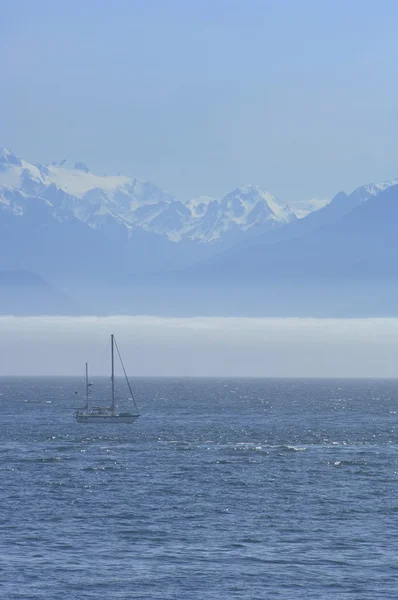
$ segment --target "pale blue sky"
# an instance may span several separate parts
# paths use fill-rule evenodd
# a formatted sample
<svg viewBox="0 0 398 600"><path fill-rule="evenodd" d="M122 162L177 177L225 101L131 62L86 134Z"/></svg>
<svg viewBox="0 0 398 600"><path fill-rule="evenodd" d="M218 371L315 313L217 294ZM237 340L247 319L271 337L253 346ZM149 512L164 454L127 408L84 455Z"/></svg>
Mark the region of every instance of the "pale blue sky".
<svg viewBox="0 0 398 600"><path fill-rule="evenodd" d="M398 44L397 40L398 4L395 0L112 0L0 0L1 91L0 96L0 146L8 146L32 163L63 159L84 160L93 171L126 174L151 180L183 199L203 194L219 196L244 183L256 183L287 201L329 197L341 189L348 191L361 183L398 177Z"/></svg>

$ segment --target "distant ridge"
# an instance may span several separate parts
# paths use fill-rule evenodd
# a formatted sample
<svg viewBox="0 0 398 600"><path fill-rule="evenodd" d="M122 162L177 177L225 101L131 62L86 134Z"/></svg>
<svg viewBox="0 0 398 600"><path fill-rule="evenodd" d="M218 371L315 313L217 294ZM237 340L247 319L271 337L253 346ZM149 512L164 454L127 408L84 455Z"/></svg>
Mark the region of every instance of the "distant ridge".
<svg viewBox="0 0 398 600"><path fill-rule="evenodd" d="M38 275L29 271L19 270L0 270L0 315L17 315L21 316L42 315L76 314L76 308L66 295L55 288Z"/></svg>
<svg viewBox="0 0 398 600"><path fill-rule="evenodd" d="M187 269L179 275L182 281L254 282L270 284L283 281L298 284L320 282L362 281L370 284L377 280L390 281L398 284L398 184L383 188L378 194L361 200L357 192L345 198L340 193L330 205L303 220L285 227L278 236L269 236L266 242L254 241L249 245L234 248L204 262ZM340 205L345 200L354 207L349 211L340 211ZM289 235L289 228L296 230Z"/></svg>
<svg viewBox="0 0 398 600"><path fill-rule="evenodd" d="M22 270L0 270L0 286L26 286L41 287L45 287L49 288L49 285L43 278L36 274L28 271Z"/></svg>

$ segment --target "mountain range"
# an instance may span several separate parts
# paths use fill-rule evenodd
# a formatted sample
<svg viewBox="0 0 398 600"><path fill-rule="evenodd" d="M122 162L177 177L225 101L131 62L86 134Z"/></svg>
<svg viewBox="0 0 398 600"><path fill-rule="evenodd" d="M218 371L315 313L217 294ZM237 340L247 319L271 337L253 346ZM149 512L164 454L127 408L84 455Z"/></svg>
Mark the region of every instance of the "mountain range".
<svg viewBox="0 0 398 600"><path fill-rule="evenodd" d="M55 219L63 220L72 216L96 230L105 230L115 224L123 226L127 237L132 236L137 229L164 236L171 241L194 240L207 243L221 241L228 237L232 239L253 229L268 229L293 221L296 217L287 205L282 205L275 197L256 186L249 185L236 189L220 200L204 196L182 203L169 193L148 182L120 175L114 176L92 174L83 162L77 162L71 169L65 161L44 165L33 165L19 158L7 148L0 152L0 184L2 191L2 201L16 215L24 212L26 203L35 198L37 202L43 201L52 207Z"/></svg>
<svg viewBox="0 0 398 600"><path fill-rule="evenodd" d="M185 266L206 258L244 239L274 230L297 219L295 214L270 194L261 190L258 186L245 186L237 189L220 199L201 197L183 203L151 183L122 176L95 175L80 161L71 167L64 161L47 165L33 165L21 159L9 150L5 149L0 152L0 268L29 269L51 279L61 278L71 281L78 279L107 281L111 277L118 279L130 276Z"/></svg>
<svg viewBox="0 0 398 600"><path fill-rule="evenodd" d="M277 314L282 305L282 314L314 314L315 309L331 313L337 287L353 306L362 300L375 281L395 286L398 276L398 245L395 240L398 211L398 179L383 183L362 185L349 194L341 191L327 204L311 212L309 204L296 214L271 194L254 185L241 186L220 199L201 197L183 202L151 183L120 175L95 175L81 162L70 165L65 161L43 165L27 163L8 149L0 152L0 271L13 273L29 287L27 272L48 281L47 293L56 299L54 311L65 310L67 295L83 312L141 312L145 310L160 313L225 314L229 311L242 314ZM1 286L4 299L6 287L18 293L14 284ZM10 301L5 309L0 300L0 312L9 312ZM26 312L31 310L26 294ZM330 291L317 296L321 288ZM34 310L40 310L40 300Z"/></svg>

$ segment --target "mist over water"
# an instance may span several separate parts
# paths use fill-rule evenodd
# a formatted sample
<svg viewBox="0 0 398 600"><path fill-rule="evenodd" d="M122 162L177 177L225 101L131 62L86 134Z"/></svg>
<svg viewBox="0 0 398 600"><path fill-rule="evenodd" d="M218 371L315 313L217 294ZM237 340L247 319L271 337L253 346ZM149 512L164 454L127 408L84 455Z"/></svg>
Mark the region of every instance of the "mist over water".
<svg viewBox="0 0 398 600"><path fill-rule="evenodd" d="M112 332L116 335L129 375L142 376L221 376L286 377L397 377L398 319L376 319L224 318L199 317L191 318L165 318L149 316L91 317L0 317L0 375L77 375L83 372L84 363L88 360L92 374L107 375L109 371L109 337Z"/></svg>

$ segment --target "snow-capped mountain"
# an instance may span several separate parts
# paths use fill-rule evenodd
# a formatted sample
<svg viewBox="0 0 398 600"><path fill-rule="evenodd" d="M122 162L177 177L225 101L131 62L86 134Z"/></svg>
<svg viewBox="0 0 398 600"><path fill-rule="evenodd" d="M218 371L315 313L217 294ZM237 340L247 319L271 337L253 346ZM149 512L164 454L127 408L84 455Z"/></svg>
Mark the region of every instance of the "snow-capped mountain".
<svg viewBox="0 0 398 600"><path fill-rule="evenodd" d="M33 165L21 159L7 149L0 152L0 201L5 209L16 215L23 215L28 203L45 203L53 208L53 216L60 221L72 216L82 221L93 229L104 231L116 225L121 226L127 235L138 229L154 234L165 236L171 241L193 240L202 243L206 243L227 240L231 242L248 233L259 233L285 224L295 219L295 214L286 206L281 205L275 197L256 186L248 185L237 189L221 199L202 197L183 203L151 183L120 175L114 176L92 174L84 163L78 162L72 168L66 161L44 165Z"/></svg>
<svg viewBox="0 0 398 600"><path fill-rule="evenodd" d="M185 234L192 239L213 242L228 236L249 232L253 233L258 229L264 231L290 222L296 218L293 212L286 206L281 205L276 198L269 193L262 190L259 186L251 185L245 185L231 192L223 198L219 200L207 197L202 197L189 201L186 206L194 217L190 219L189 228Z"/></svg>
<svg viewBox="0 0 398 600"><path fill-rule="evenodd" d="M378 183L370 183L360 186L353 191L350 195L350 199L354 201L358 205L365 201L369 200L371 198L377 196L381 192L393 186L398 184L398 178L384 182Z"/></svg>

